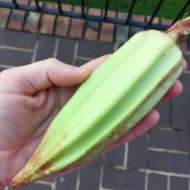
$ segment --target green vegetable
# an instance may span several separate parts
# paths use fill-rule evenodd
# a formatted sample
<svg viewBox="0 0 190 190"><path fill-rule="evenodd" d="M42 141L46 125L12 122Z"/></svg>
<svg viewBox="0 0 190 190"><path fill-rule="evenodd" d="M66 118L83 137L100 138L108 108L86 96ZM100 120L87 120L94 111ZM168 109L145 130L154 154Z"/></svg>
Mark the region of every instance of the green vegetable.
<svg viewBox="0 0 190 190"><path fill-rule="evenodd" d="M58 114L51 123L44 136L39 146L30 160L12 180L12 186L15 188L32 182L44 176L60 171L68 172L77 169L96 158L100 155L117 140L124 135L140 121L155 105L168 90L180 75L182 72L182 53L176 43L179 37L189 32L190 18L188 18L178 22L165 33L154 30L143 31L136 34L96 70L90 76L80 87L74 95Z"/></svg>

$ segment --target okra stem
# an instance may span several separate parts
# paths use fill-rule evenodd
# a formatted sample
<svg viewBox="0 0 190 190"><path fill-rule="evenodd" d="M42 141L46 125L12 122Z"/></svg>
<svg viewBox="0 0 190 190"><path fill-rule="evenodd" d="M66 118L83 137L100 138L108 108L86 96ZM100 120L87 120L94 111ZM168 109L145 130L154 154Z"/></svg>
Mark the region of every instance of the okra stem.
<svg viewBox="0 0 190 190"><path fill-rule="evenodd" d="M188 17L186 18L181 20L177 22L168 29L166 33L171 36L174 40L175 41L177 42L178 41L182 38L183 38L184 35L190 34L190 17Z"/></svg>

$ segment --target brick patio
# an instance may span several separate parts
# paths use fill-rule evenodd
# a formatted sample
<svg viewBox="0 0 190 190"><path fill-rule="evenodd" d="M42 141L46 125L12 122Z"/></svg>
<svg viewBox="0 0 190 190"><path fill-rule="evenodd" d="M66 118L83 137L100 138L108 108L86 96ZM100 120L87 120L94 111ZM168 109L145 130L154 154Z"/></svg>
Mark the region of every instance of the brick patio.
<svg viewBox="0 0 190 190"><path fill-rule="evenodd" d="M190 72L186 71L181 78L184 85L184 91L182 95L171 102L159 104L157 107L161 114L161 120L157 127L141 137L110 152L98 159L93 163L79 171L70 175L47 181L40 181L20 189L24 190L98 190L189 190L189 171L190 167L189 150L190 145L189 142L190 138L189 134L190 116L190 90L189 86L190 82ZM54 57L66 63L79 66L92 59L105 54L113 52L116 46L114 43L106 43L94 41L89 41L55 37L18 32L14 31L2 30L0 33L0 71L12 67L28 64L32 62L51 57ZM190 59L189 52L185 52L185 56L190 64Z"/></svg>

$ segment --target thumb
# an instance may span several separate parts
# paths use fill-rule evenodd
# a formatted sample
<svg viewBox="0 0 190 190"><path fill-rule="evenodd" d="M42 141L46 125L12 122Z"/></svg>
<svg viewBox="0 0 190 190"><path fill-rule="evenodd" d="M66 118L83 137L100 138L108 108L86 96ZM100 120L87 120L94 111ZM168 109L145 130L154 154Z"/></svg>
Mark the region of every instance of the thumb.
<svg viewBox="0 0 190 190"><path fill-rule="evenodd" d="M84 81L91 72L90 68L84 67L77 67L70 65L65 64L55 59L51 58L46 60L40 61L29 65L18 67L13 68L2 72L1 74L1 78L5 78L6 82L11 82L11 84L15 85L21 94L27 94L31 95L39 91L41 91L54 86L65 87L69 87L77 85Z"/></svg>

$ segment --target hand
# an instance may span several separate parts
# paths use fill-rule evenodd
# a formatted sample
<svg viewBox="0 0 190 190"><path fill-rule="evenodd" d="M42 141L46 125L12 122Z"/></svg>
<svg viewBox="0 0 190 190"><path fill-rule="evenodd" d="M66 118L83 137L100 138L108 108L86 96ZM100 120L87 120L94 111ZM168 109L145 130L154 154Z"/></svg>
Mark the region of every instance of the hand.
<svg viewBox="0 0 190 190"><path fill-rule="evenodd" d="M103 56L90 62L83 66L78 68L64 64L54 59L50 59L42 61L25 66L10 69L3 71L0 75L0 171L0 183L2 186L9 186L12 178L18 171L30 158L34 152L50 122L56 114L65 104L75 92L77 88L97 66L106 60L107 56ZM157 111L153 110L126 136L120 139L115 146L119 145L135 138L156 125L159 119L159 115ZM180 94L182 90L181 82L177 81L163 99L168 100Z"/></svg>

